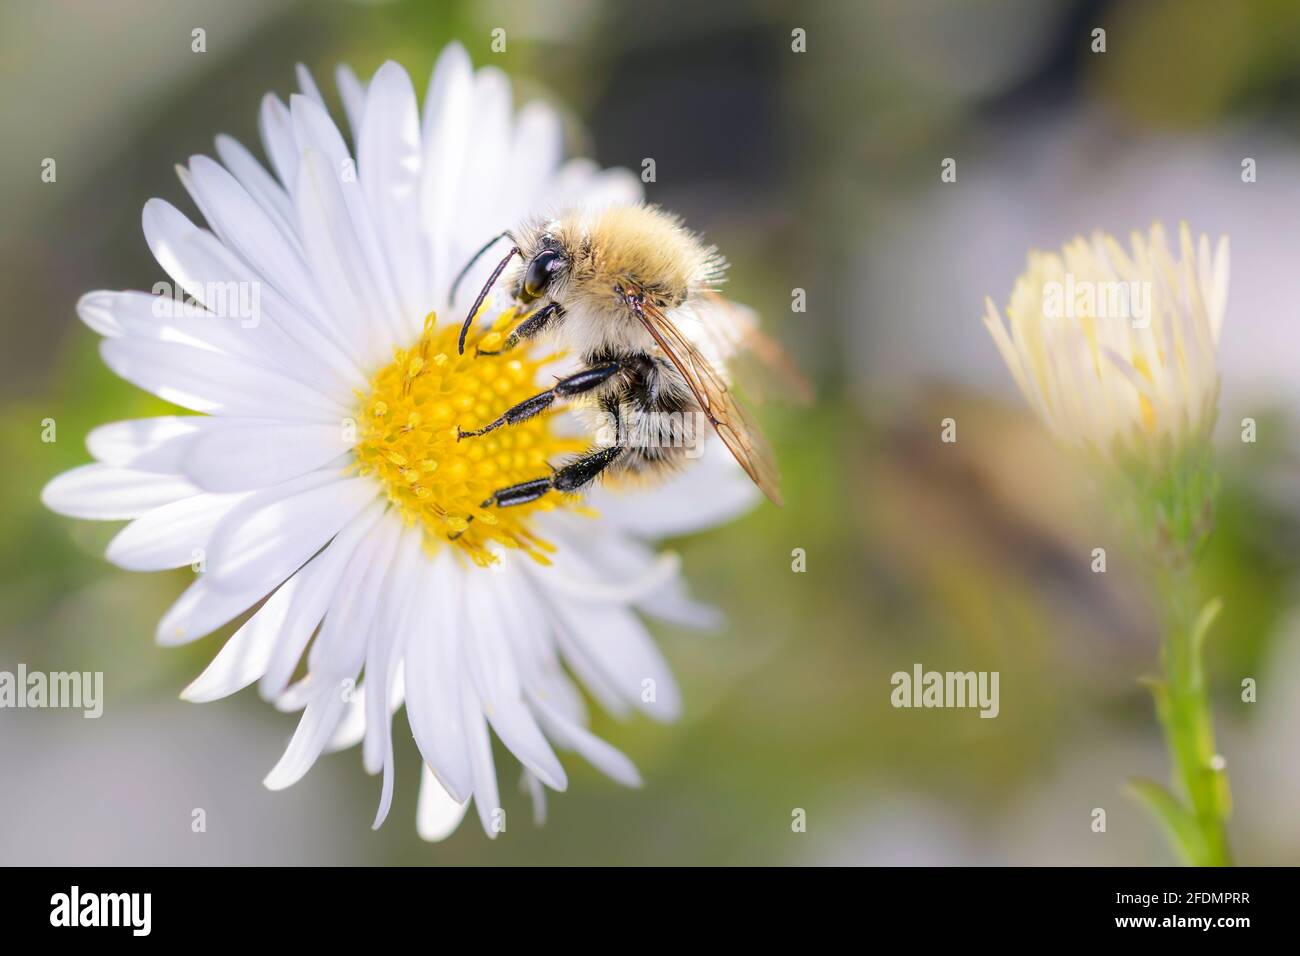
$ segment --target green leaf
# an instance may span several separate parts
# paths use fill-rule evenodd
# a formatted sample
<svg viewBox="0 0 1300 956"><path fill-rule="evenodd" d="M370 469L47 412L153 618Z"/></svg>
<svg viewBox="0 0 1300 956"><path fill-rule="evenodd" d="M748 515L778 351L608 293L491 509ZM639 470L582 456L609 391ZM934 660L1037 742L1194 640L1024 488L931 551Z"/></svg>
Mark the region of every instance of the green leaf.
<svg viewBox="0 0 1300 956"><path fill-rule="evenodd" d="M1138 682L1147 688L1152 695L1155 704L1157 716L1162 725L1167 725L1169 714L1169 704L1168 683L1162 678L1150 676L1139 678Z"/></svg>
<svg viewBox="0 0 1300 956"><path fill-rule="evenodd" d="M1160 784L1145 778L1131 778L1127 788L1129 793L1150 812L1164 831L1170 842L1188 864L1197 865L1205 858L1203 841L1194 816L1176 797Z"/></svg>
<svg viewBox="0 0 1300 956"><path fill-rule="evenodd" d="M1205 605L1198 617L1193 628L1192 637L1193 646L1198 659L1202 653L1204 642L1210 628L1223 608L1223 602L1221 598L1214 598Z"/></svg>

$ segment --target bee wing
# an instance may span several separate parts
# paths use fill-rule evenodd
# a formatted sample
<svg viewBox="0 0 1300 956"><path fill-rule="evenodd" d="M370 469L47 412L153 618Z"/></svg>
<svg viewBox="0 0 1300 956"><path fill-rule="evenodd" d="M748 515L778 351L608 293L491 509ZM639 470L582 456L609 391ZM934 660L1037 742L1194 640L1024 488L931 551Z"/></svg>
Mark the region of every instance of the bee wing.
<svg viewBox="0 0 1300 956"><path fill-rule="evenodd" d="M635 310L642 323L661 349L682 374L717 434L749 476L771 501L778 506L783 504L779 489L779 479L772 454L760 431L751 422L714 366L691 340L658 308L648 302L642 302Z"/></svg>
<svg viewBox="0 0 1300 956"><path fill-rule="evenodd" d="M814 398L811 384L781 345L759 328L756 314L749 308L733 302L714 292L700 292L699 325L719 355L727 359L729 369L748 398L759 401L765 397L767 383L776 382L781 397L801 406L809 405Z"/></svg>

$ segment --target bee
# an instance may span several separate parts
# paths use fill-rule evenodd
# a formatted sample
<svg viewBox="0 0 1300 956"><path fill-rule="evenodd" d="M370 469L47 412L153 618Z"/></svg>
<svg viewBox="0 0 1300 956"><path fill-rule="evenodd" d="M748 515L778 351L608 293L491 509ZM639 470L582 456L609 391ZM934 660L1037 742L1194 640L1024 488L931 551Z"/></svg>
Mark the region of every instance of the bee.
<svg viewBox="0 0 1300 956"><path fill-rule="evenodd" d="M471 439L526 420L564 402L586 407L616 425L616 436L541 477L497 490L483 506L509 507L531 502L550 492L577 493L602 476L626 475L656 479L680 469L692 455L681 423L705 419L757 486L776 504L781 505L777 474L768 445L730 392L727 357L750 347L770 359L776 346L758 336L751 313L716 295L727 262L672 214L652 205L636 204L565 213L557 218L535 217L492 239L457 276L457 284L477 259L502 237L511 240L512 248L496 266L465 317L457 345L462 355L470 328L490 289L501 279L521 307L531 307L495 351L476 351L480 355L500 355L531 339L547 336L580 359L581 368L475 430L458 432L461 439Z"/></svg>

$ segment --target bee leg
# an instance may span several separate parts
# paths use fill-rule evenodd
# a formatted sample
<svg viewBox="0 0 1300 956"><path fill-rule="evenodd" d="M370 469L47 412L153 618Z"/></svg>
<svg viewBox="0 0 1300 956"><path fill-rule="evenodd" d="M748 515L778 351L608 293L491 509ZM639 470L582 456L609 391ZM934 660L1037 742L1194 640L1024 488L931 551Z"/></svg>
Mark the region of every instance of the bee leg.
<svg viewBox="0 0 1300 956"><path fill-rule="evenodd" d="M552 478L548 477L531 480L501 489L496 492L484 503L484 507L493 505L504 507L526 504L539 498L552 489Z"/></svg>
<svg viewBox="0 0 1300 956"><path fill-rule="evenodd" d="M564 310L558 303L552 303L527 315L511 332L500 349L494 350L476 349L476 357L480 355L494 356L510 351L523 341L530 339L541 333L553 321L563 316Z"/></svg>
<svg viewBox="0 0 1300 956"><path fill-rule="evenodd" d="M590 483L619 458L625 450L624 446L614 445L588 454L565 464L549 477L535 479L504 488L496 492L484 503L485 507L494 504L498 507L507 507L529 503L538 499L551 490L567 493L578 491Z"/></svg>
<svg viewBox="0 0 1300 956"><path fill-rule="evenodd" d="M561 493L570 493L580 490L594 480L626 451L626 445L611 445L571 461L557 470L550 480L553 488Z"/></svg>
<svg viewBox="0 0 1300 956"><path fill-rule="evenodd" d="M458 431L458 438L476 437L490 432L505 425L512 425L530 419L548 408L558 399L582 394L603 384L624 367L620 362L610 362L584 369L557 381L553 387L513 406L495 420L482 428L470 431Z"/></svg>

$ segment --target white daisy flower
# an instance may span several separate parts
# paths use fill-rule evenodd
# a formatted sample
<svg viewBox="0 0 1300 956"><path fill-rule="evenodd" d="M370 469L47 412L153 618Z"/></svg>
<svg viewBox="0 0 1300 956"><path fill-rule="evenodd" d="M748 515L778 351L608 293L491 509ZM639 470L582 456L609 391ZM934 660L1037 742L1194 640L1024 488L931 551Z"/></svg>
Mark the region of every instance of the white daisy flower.
<svg viewBox="0 0 1300 956"><path fill-rule="evenodd" d="M986 300L985 322L1022 393L1060 441L1112 458L1117 452L1145 456L1163 443L1175 449L1205 439L1214 423L1218 398L1217 346L1226 308L1229 269L1227 238L1221 238L1213 255L1206 235L1195 246L1187 224L1180 227L1178 258L1172 253L1163 228L1157 223L1146 236L1134 232L1129 253L1113 238L1098 231L1090 241L1077 237L1059 253L1031 252L1026 272L1017 280L1007 311L1009 323L1005 326L992 300Z"/></svg>
<svg viewBox="0 0 1300 956"><path fill-rule="evenodd" d="M456 442L456 426L478 424L535 391L547 356L525 346L499 358L456 354L459 323L486 266L472 272L451 300L453 274L485 240L539 208L636 201L641 183L625 170L601 171L588 160L561 161L561 120L536 102L514 113L508 80L495 68L473 71L465 50L453 44L438 60L421 113L408 74L390 61L364 87L346 67L336 77L357 149L351 153L306 69L299 68L300 95L264 98L259 130L274 176L229 136L215 141L222 164L198 155L178 174L210 228L201 228L163 199L145 204L144 234L158 262L196 306L141 292L94 292L81 299L77 313L104 338L101 355L114 373L161 398L198 413L116 423L94 429L86 442L96 462L56 477L42 493L50 509L79 518L130 521L110 543L107 558L128 570L155 571L191 565L202 572L161 620L156 639L165 646L190 642L257 608L182 696L195 702L219 699L253 683L282 710L303 710L297 732L264 783L276 790L298 781L323 751L361 742L367 771L384 775L376 827L387 815L393 788L392 716L402 704L424 762L417 830L428 840L454 831L471 797L490 837L503 828L489 728L520 761L540 817L542 785L563 791L567 777L554 749L574 751L623 785L640 783L627 757L590 733L580 682L607 711L671 720L681 707L673 677L637 612L702 626L714 615L687 598L675 561L646 542L728 520L753 504L756 491L727 455L714 449L672 483L646 491L597 489L583 500L556 497L484 515L478 506L497 488L546 473L547 461L581 445L548 414L474 442ZM291 682L305 654L307 676Z"/></svg>

